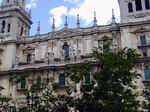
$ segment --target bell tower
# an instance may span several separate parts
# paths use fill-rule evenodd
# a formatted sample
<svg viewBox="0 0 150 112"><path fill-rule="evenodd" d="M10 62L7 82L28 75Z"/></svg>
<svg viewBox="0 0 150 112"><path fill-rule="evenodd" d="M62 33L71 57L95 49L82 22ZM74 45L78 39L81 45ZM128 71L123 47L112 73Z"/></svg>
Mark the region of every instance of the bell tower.
<svg viewBox="0 0 150 112"><path fill-rule="evenodd" d="M28 14L25 10L26 0L3 0L0 7L0 36L4 38L4 42L6 40L17 40L17 39L22 37L22 35L27 36L29 36L29 33L32 22L30 18L30 14Z"/></svg>
<svg viewBox="0 0 150 112"><path fill-rule="evenodd" d="M118 0L120 8L121 21L122 23L135 22L145 21L150 20L150 1L148 0Z"/></svg>
<svg viewBox="0 0 150 112"><path fill-rule="evenodd" d="M11 69L13 66L14 61L17 54L16 55L17 48L16 41L17 41L23 37L27 37L29 36L30 28L32 23L31 19L30 14L28 14L25 10L26 0L3 0L0 6L0 44L2 44L4 49L2 55L3 53L2 66L1 64L1 69ZM3 44L4 43L6 44Z"/></svg>

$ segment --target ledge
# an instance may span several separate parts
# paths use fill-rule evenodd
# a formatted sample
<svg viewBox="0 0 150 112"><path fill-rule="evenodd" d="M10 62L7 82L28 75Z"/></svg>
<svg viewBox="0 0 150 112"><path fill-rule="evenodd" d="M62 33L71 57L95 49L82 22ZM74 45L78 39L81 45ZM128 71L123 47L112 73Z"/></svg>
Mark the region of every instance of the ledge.
<svg viewBox="0 0 150 112"><path fill-rule="evenodd" d="M28 89L26 88L17 88L17 91L26 91Z"/></svg>
<svg viewBox="0 0 150 112"><path fill-rule="evenodd" d="M61 89L67 89L68 87L68 85L59 85L58 88Z"/></svg>

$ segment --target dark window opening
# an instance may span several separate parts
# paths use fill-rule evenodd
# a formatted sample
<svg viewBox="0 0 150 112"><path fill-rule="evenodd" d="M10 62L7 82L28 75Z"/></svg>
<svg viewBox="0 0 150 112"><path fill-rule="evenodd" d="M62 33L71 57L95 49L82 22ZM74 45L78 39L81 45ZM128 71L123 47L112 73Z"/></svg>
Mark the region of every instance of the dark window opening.
<svg viewBox="0 0 150 112"><path fill-rule="evenodd" d="M59 84L60 86L64 86L65 84L65 74L63 73L59 75Z"/></svg>
<svg viewBox="0 0 150 112"><path fill-rule="evenodd" d="M65 59L69 59L69 46L66 42L63 46L64 53L65 57Z"/></svg>
<svg viewBox="0 0 150 112"><path fill-rule="evenodd" d="M40 87L41 87L41 78L39 76L36 81L37 86Z"/></svg>
<svg viewBox="0 0 150 112"><path fill-rule="evenodd" d="M4 21L2 21L2 31L0 32L4 33L5 31L5 26L6 22Z"/></svg>
<svg viewBox="0 0 150 112"><path fill-rule="evenodd" d="M137 11L141 11L142 9L142 4L141 0L135 0L136 10Z"/></svg>
<svg viewBox="0 0 150 112"><path fill-rule="evenodd" d="M26 82L25 78L24 78L20 80L20 89L25 89L26 83Z"/></svg>
<svg viewBox="0 0 150 112"><path fill-rule="evenodd" d="M23 27L21 27L20 36L24 35L23 34Z"/></svg>
<svg viewBox="0 0 150 112"><path fill-rule="evenodd" d="M150 80L150 69L149 68L145 68L144 71L145 80Z"/></svg>
<svg viewBox="0 0 150 112"><path fill-rule="evenodd" d="M27 54L27 63L30 63L31 61L32 54L31 56L31 54Z"/></svg>
<svg viewBox="0 0 150 112"><path fill-rule="evenodd" d="M7 3L9 3L9 0L7 0Z"/></svg>
<svg viewBox="0 0 150 112"><path fill-rule="evenodd" d="M143 56L146 57L147 56L147 52L143 52Z"/></svg>
<svg viewBox="0 0 150 112"><path fill-rule="evenodd" d="M139 37L141 38L140 39L141 45L146 45L146 36L144 35Z"/></svg>
<svg viewBox="0 0 150 112"><path fill-rule="evenodd" d="M149 0L145 0L145 6L146 10L150 9L150 5Z"/></svg>
<svg viewBox="0 0 150 112"><path fill-rule="evenodd" d="M7 32L10 32L10 26L11 28L10 22L7 27Z"/></svg>
<svg viewBox="0 0 150 112"><path fill-rule="evenodd" d="M128 5L128 9L129 13L132 12L133 12L133 7L131 2L129 2Z"/></svg>

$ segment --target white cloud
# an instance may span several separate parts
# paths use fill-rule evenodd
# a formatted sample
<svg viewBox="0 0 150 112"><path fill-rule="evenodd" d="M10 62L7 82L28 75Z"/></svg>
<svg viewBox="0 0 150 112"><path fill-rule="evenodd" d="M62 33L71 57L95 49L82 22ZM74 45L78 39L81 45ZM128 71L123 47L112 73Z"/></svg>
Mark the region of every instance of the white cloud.
<svg viewBox="0 0 150 112"><path fill-rule="evenodd" d="M26 6L27 9L36 8L37 4L37 0L29 0L28 4Z"/></svg>
<svg viewBox="0 0 150 112"><path fill-rule="evenodd" d="M99 25L101 24L105 24L110 23L111 18L112 14L112 9L114 9L116 17L117 17L117 21L120 16L119 9L119 8L117 0L99 0L102 2L97 2L97 0L79 0L81 1L77 0L63 0L65 1L74 2L72 1L76 2L75 1L77 2L75 6L74 7L69 9L67 6L63 6L57 7L53 9L50 10L50 14L52 14L56 21L56 27L60 27L60 26L62 23L62 18L63 20L62 16L65 15L67 15L73 17L77 18L76 17L78 13L80 15L80 19L85 22L81 24L85 25L83 26L88 25L90 25L92 23L94 15L94 11L96 12L97 20ZM52 18L49 19L52 20Z"/></svg>
<svg viewBox="0 0 150 112"><path fill-rule="evenodd" d="M50 18L50 22L52 23L52 19L55 18L56 24L55 22L56 27L59 27L62 23L62 16L67 14L68 10L68 8L64 6L60 6L55 8L54 8L49 11L49 13L53 15L54 16Z"/></svg>
<svg viewBox="0 0 150 112"><path fill-rule="evenodd" d="M109 19L111 19L112 7L115 11L116 16L119 16L119 9L117 0L104 0L98 3L97 0L85 0L81 6L79 7L73 8L69 11L69 15L77 17L75 16L78 14L79 14L81 19L86 22L84 23L87 24L88 24L92 22L93 20L93 12L95 11L97 16L98 24L106 24Z"/></svg>

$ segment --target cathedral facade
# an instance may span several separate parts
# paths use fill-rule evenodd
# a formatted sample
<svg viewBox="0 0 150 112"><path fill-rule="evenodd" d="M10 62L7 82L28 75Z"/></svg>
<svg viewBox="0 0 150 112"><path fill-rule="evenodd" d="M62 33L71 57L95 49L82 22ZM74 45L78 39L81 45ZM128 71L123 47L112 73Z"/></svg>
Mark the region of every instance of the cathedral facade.
<svg viewBox="0 0 150 112"><path fill-rule="evenodd" d="M122 48L128 47L136 49L142 56L142 64L135 69L142 74L141 87L143 82L150 82L150 70L149 66L150 46L150 0L118 0L120 8L121 22L116 24L114 13L112 10L112 20L111 24L107 25L97 25L96 13L94 13L93 26L84 28L83 29L80 25L79 15L77 15L76 28L68 28L67 17L64 26L64 28L58 31L55 30L55 20L53 20L52 28L51 32L44 34L40 34L40 23L38 24L37 33L36 35L32 36L29 35L30 29L32 23L31 18L31 14L25 11L26 0L3 0L3 1L0 7L0 93L6 95L11 96L18 102L24 102L25 97L23 92L33 84L33 82L40 81L45 81L48 79L53 78L62 86L67 86L64 73L67 67L71 65L81 63L91 58L92 54L94 48L99 47L104 47L103 43L106 38L112 40L112 44L111 49ZM28 76L19 80L18 79L22 76ZM63 88L60 93L64 94L63 93Z"/></svg>

